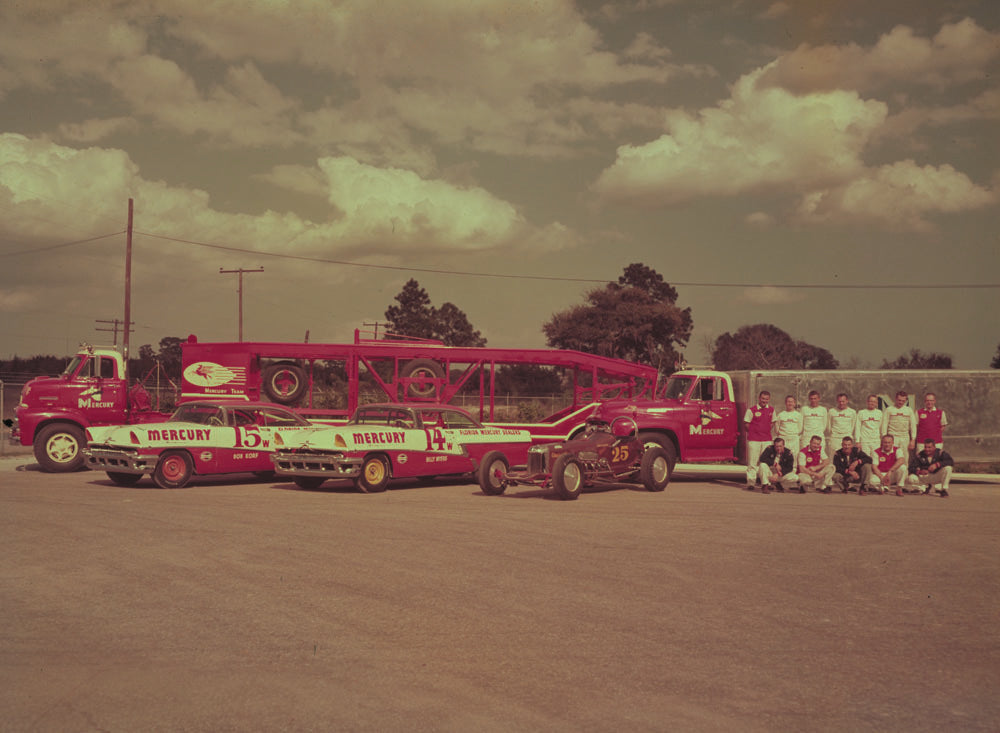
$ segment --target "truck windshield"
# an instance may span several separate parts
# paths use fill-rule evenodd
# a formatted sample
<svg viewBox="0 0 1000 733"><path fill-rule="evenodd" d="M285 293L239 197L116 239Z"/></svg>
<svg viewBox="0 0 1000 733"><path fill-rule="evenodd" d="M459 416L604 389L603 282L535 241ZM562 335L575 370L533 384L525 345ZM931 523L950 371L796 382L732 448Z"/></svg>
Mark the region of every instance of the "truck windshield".
<svg viewBox="0 0 1000 733"><path fill-rule="evenodd" d="M77 369L86 356L79 354L72 358L62 373L63 376L74 374Z"/></svg>
<svg viewBox="0 0 1000 733"><path fill-rule="evenodd" d="M661 394L661 399L681 399L687 394L693 381L693 377L681 377L672 376L668 380Z"/></svg>

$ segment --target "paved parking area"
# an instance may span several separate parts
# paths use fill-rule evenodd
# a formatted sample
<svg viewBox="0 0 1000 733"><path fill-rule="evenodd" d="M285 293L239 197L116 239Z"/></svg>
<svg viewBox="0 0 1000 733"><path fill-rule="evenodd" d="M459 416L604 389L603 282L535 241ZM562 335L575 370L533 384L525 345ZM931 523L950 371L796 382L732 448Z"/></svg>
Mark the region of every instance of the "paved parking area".
<svg viewBox="0 0 1000 733"><path fill-rule="evenodd" d="M283 483L203 481L181 491L115 487L99 472L49 476L27 469L28 457L0 460L0 695L5 730L479 730L994 731L1000 718L1000 486L955 484L951 498L747 493L734 482L674 481L662 495L627 486L585 493L577 502L560 502L535 489L489 498L468 482L398 487L379 495L360 495L341 487L307 492Z"/></svg>

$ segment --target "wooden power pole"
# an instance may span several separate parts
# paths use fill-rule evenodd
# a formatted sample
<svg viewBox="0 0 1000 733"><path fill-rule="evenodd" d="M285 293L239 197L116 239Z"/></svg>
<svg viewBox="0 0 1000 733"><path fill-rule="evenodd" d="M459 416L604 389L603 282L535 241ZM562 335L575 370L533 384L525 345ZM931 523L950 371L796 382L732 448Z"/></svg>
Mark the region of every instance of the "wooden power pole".
<svg viewBox="0 0 1000 733"><path fill-rule="evenodd" d="M260 267L257 269L249 270L241 268L233 270L227 270L220 268L220 274L238 274L238 300L239 322L238 336L239 343L243 341L243 273L263 272L264 268Z"/></svg>

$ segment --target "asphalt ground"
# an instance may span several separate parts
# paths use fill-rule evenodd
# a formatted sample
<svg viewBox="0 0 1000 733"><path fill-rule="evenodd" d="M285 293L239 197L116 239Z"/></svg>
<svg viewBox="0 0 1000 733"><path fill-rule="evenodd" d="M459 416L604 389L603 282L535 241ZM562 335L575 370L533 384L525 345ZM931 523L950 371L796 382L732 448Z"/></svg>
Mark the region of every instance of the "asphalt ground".
<svg viewBox="0 0 1000 733"><path fill-rule="evenodd" d="M1000 486L954 483L950 498L748 493L735 481L674 480L662 494L627 485L587 492L574 502L556 501L548 492L518 486L502 497L487 497L465 480L425 486L403 484L373 496L331 484L316 492L273 481L202 480L183 490L114 487L102 473L39 474L28 455L0 460L0 706L5 731L348 730L369 731L643 731L996 731L1000 722Z"/></svg>

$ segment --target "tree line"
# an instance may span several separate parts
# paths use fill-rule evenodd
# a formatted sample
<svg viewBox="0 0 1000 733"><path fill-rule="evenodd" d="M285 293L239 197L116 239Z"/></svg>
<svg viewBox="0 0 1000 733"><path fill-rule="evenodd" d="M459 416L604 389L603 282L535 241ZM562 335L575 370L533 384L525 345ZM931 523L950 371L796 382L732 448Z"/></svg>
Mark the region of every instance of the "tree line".
<svg viewBox="0 0 1000 733"><path fill-rule="evenodd" d="M658 272L641 263L631 263L617 280L589 290L581 302L555 314L541 326L550 348L569 349L651 365L668 374L684 363L683 351L687 346L694 326L691 308L677 305L678 292ZM720 370L761 369L838 369L841 365L829 350L796 338L773 324L752 324L724 333L712 340L709 350L713 365ZM435 339L451 346L486 346L487 340L459 307L448 301L437 307L416 279L410 279L385 312L390 338L402 336ZM171 379L179 380L181 369L181 337L164 337L155 350L151 344L140 345L137 358L130 359L130 373L140 378L159 368ZM952 369L951 355L912 349L909 353L881 363L880 369ZM59 374L65 365L65 358L48 356L0 360L0 374ZM543 379L546 375L511 370L506 377L517 384ZM989 366L1000 369L1000 344Z"/></svg>

